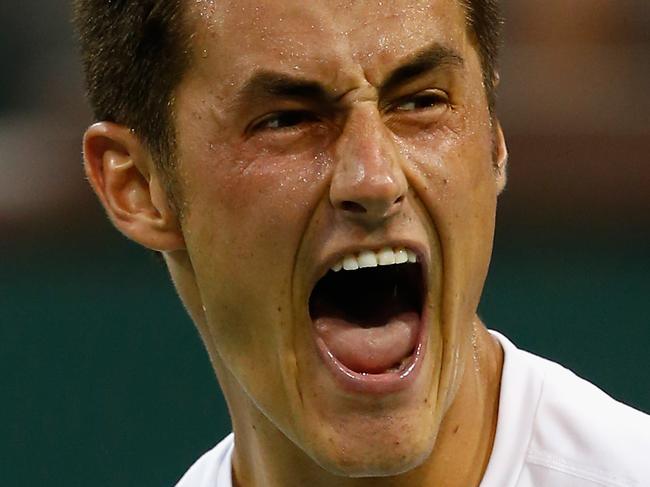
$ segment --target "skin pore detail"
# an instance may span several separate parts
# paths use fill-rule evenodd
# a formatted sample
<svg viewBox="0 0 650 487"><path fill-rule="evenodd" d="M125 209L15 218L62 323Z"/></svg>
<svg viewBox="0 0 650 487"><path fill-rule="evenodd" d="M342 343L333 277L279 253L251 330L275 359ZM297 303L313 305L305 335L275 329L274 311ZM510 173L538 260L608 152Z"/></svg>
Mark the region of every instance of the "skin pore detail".
<svg viewBox="0 0 650 487"><path fill-rule="evenodd" d="M74 22L78 30L89 101L96 121L84 132L84 172L113 224L128 238L162 254L176 289L198 329L226 401L234 431L198 459L180 479L177 486L295 487L474 487L649 484L650 420L565 368L519 349L496 331L488 331L477 313L492 253L497 201L506 181L507 152L503 130L494 110L497 58L502 21L499 0L144 0L136 2L73 0Z"/></svg>
<svg viewBox="0 0 650 487"><path fill-rule="evenodd" d="M487 106L478 54L466 28L464 13L455 0L375 2L317 1L307 3L297 1L197 2L190 14L195 29L192 66L175 92L179 184L185 197L182 225L185 247L165 256L180 295L198 327L226 397L235 432L234 475L240 487L302 485L399 486L418 485L477 486L486 467L495 431L502 352L475 315L489 261L499 181L494 169L493 121ZM408 384L372 393L345 387L319 356L309 308L310 295L332 262L343 254L386 246L413 248L419 255L426 283L422 319L423 353Z"/></svg>

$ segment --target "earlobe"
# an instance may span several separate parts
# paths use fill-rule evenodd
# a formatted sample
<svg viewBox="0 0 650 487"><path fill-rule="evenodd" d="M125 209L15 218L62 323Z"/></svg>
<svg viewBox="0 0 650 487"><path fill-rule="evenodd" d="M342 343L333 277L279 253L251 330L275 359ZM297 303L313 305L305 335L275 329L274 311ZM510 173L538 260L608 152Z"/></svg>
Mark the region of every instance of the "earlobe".
<svg viewBox="0 0 650 487"><path fill-rule="evenodd" d="M108 122L101 122L93 125L86 131L84 138L84 167L89 181L114 225L127 237L150 249L162 251L172 251L184 248L184 240L177 216L170 205L161 180L149 151L136 135L126 127Z"/></svg>
<svg viewBox="0 0 650 487"><path fill-rule="evenodd" d="M497 193L500 194L505 188L507 180L508 150L501 124L497 119L494 123L493 158L493 162L497 187Z"/></svg>

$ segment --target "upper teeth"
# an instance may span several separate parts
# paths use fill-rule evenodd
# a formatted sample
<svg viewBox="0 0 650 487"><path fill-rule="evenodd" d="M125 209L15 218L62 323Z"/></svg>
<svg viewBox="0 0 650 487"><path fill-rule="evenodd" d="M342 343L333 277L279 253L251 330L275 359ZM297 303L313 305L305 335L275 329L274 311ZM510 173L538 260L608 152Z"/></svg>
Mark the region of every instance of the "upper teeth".
<svg viewBox="0 0 650 487"><path fill-rule="evenodd" d="M335 272L342 270L355 270L365 268L398 264L402 264L407 262L412 263L417 262L417 256L411 249L399 248L394 249L389 247L385 247L378 251L365 250L355 254L349 254L340 259L331 269Z"/></svg>

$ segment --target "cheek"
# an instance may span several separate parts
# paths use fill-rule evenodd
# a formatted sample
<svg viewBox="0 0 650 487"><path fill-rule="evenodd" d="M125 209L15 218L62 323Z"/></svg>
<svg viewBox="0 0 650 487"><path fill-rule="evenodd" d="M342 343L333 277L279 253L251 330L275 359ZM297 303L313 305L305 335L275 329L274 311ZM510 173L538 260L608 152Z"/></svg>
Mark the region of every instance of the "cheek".
<svg viewBox="0 0 650 487"><path fill-rule="evenodd" d="M302 220L301 215L307 212L319 195L319 189L324 181L327 162L324 156L313 152L305 151L298 154L270 154L263 150L240 150L236 147L221 152L220 156L210 163L198 168L195 183L195 196L194 206L200 206L205 202L214 201L218 206L220 212L224 218L239 222L238 228L245 227L245 223L255 223L270 229L274 227L285 230L282 226L288 224L292 227Z"/></svg>
<svg viewBox="0 0 650 487"><path fill-rule="evenodd" d="M252 150L237 146L230 147L209 143L208 149L184 161L188 175L185 193L189 198L187 202L188 212L209 240L220 246L229 246L228 252L245 252L244 258L251 258L251 247L258 253L273 248L273 244L283 243L282 249L295 246L295 240L299 238L299 229L304 226L314 203L321 195L327 162L323 156L305 151L299 154L285 155L273 155L261 150Z"/></svg>
<svg viewBox="0 0 650 487"><path fill-rule="evenodd" d="M497 188L492 162L492 140L489 122L484 122L457 132L447 131L444 137L426 140L422 139L404 146L408 173L415 195L419 198L441 242L446 296L455 302L448 302L444 308L448 310L458 309L462 314L449 314L446 319L455 322L458 318L468 322L468 316L475 312L486 275L491 253L496 206Z"/></svg>
<svg viewBox="0 0 650 487"><path fill-rule="evenodd" d="M403 140L399 141L400 150L406 163L406 171L414 190L430 210L433 216L438 216L441 220L448 221L456 215L467 217L468 206L477 209L493 202L496 194L496 180L492 165L492 143L491 130L489 121L456 130L446 127L429 134L423 134L407 141Z"/></svg>
<svg viewBox="0 0 650 487"><path fill-rule="evenodd" d="M210 312L217 313L212 323L251 323L277 313L278 306L288 306L290 286L297 250L306 227L323 190L327 160L317 154L303 154L286 157L265 157L263 152L256 157L246 158L244 152L235 148L217 148L214 144L207 151L190 156L186 154L183 164L187 176L184 192L187 196L184 229L186 240L203 300ZM240 329L238 335L241 341L248 332Z"/></svg>
<svg viewBox="0 0 650 487"><path fill-rule="evenodd" d="M188 176L184 193L188 196L184 232L209 328L209 346L245 387L249 387L266 404L275 402L286 388L282 383L283 372L291 369L291 352L279 357L275 350L291 350L291 286L298 248L309 220L322 194L328 160L314 153L282 158L260 157L247 159L241 156L242 152L210 149L208 153L190 158L186 156L184 168Z"/></svg>

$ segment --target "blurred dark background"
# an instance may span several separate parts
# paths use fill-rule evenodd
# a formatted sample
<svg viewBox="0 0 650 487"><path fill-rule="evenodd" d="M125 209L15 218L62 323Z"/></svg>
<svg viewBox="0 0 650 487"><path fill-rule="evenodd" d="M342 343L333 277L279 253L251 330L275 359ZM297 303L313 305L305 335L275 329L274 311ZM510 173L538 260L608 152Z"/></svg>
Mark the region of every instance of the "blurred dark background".
<svg viewBox="0 0 650 487"><path fill-rule="evenodd" d="M91 119L82 96L82 80L69 21L69 6L64 0L0 2L0 328L0 475L5 486L171 486L197 457L230 430L224 404L204 350L160 263L112 229L83 179L80 150L82 132ZM650 412L650 83L650 3L646 0L512 0L504 2L508 18L498 110L507 134L511 153L509 185L501 200L494 259L480 310L485 321L524 348L561 362L615 397Z"/></svg>

